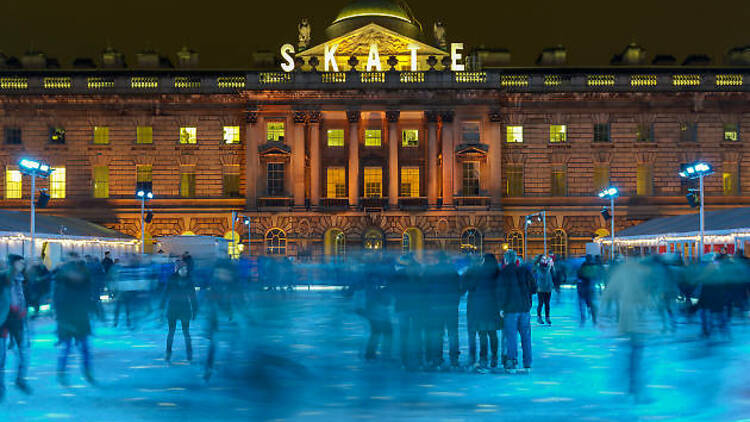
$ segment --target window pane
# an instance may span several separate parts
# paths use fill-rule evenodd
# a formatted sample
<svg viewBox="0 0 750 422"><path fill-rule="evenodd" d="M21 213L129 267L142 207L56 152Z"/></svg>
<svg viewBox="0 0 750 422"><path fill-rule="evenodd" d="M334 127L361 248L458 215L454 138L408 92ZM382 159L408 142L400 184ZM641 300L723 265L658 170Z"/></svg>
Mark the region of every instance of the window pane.
<svg viewBox="0 0 750 422"><path fill-rule="evenodd" d="M647 164L642 164L637 166L637 195L653 195L653 188L652 167Z"/></svg>
<svg viewBox="0 0 750 422"><path fill-rule="evenodd" d="M480 182L479 163L475 162L463 162L463 196L479 196L480 192Z"/></svg>
<svg viewBox="0 0 750 422"><path fill-rule="evenodd" d="M347 197L345 173L345 167L329 167L327 170L327 198L345 198Z"/></svg>
<svg viewBox="0 0 750 422"><path fill-rule="evenodd" d="M197 128L193 127L181 127L179 132L180 140L180 144L197 144Z"/></svg>
<svg viewBox="0 0 750 422"><path fill-rule="evenodd" d="M734 195L738 194L739 190L737 174L736 172L723 172L723 191L724 195Z"/></svg>
<svg viewBox="0 0 750 422"><path fill-rule="evenodd" d="M566 168L562 167L563 168L556 168L552 169L551 180L551 196L567 196L567 175Z"/></svg>
<svg viewBox="0 0 750 422"><path fill-rule="evenodd" d="M180 191L180 196L184 198L191 198L195 196L195 186L196 176L194 172L187 172L181 174Z"/></svg>
<svg viewBox="0 0 750 422"><path fill-rule="evenodd" d="M152 165L137 165L137 182L152 182Z"/></svg>
<svg viewBox="0 0 750 422"><path fill-rule="evenodd" d="M283 142L285 137L285 133L284 122L268 122L266 125L266 129L267 141L274 141Z"/></svg>
<svg viewBox="0 0 750 422"><path fill-rule="evenodd" d="M22 198L22 175L20 171L14 169L6 168L6 186L5 197L8 199L18 199Z"/></svg>
<svg viewBox="0 0 750 422"><path fill-rule="evenodd" d="M567 125L550 125L550 143L562 143L567 141Z"/></svg>
<svg viewBox="0 0 750 422"><path fill-rule="evenodd" d="M680 140L684 142L693 142L697 141L697 123L682 123L680 126Z"/></svg>
<svg viewBox="0 0 750 422"><path fill-rule="evenodd" d="M523 143L523 126L507 126L506 141L508 143Z"/></svg>
<svg viewBox="0 0 750 422"><path fill-rule="evenodd" d="M280 229L275 228L270 230L266 235L265 242L266 240L266 255L286 255L286 234Z"/></svg>
<svg viewBox="0 0 750 422"><path fill-rule="evenodd" d="M524 192L523 175L523 168L520 166L508 166L506 169L506 196L522 196Z"/></svg>
<svg viewBox="0 0 750 422"><path fill-rule="evenodd" d="M223 126L223 142L226 144L240 144L240 126Z"/></svg>
<svg viewBox="0 0 750 422"><path fill-rule="evenodd" d="M419 129L406 129L402 131L402 147L415 147L419 146Z"/></svg>
<svg viewBox="0 0 750 422"><path fill-rule="evenodd" d="M401 186L400 197L420 197L420 171L419 167L401 167Z"/></svg>
<svg viewBox="0 0 750 422"><path fill-rule="evenodd" d="M739 141L739 124L724 124L724 131L723 140L725 141L734 142Z"/></svg>
<svg viewBox="0 0 750 422"><path fill-rule="evenodd" d="M240 197L240 175L237 173L225 173L223 176L223 193L225 197Z"/></svg>
<svg viewBox="0 0 750 422"><path fill-rule="evenodd" d="M109 198L109 186L108 182L109 176L109 170L107 166L96 166L93 168L94 188L94 198Z"/></svg>
<svg viewBox="0 0 750 422"><path fill-rule="evenodd" d="M640 142L649 142L653 141L653 129L652 125L638 125L636 131L636 140Z"/></svg>
<svg viewBox="0 0 750 422"><path fill-rule="evenodd" d="M367 129L365 132L365 146L377 147L381 146L382 142L382 131L379 129Z"/></svg>
<svg viewBox="0 0 750 422"><path fill-rule="evenodd" d="M554 231L552 239L552 251L555 256L559 258L565 259L567 256L567 245L568 247L567 235L564 230L558 229Z"/></svg>
<svg viewBox="0 0 750 422"><path fill-rule="evenodd" d="M102 127L96 126L98 127L94 127L94 137L93 144L109 144L109 127Z"/></svg>
<svg viewBox="0 0 750 422"><path fill-rule="evenodd" d="M462 143L480 143L480 126L478 122L464 122L462 125Z"/></svg>
<svg viewBox="0 0 750 422"><path fill-rule="evenodd" d="M283 195L284 191L284 163L269 163L267 169L267 190L269 195L274 196Z"/></svg>
<svg viewBox="0 0 750 422"><path fill-rule="evenodd" d="M60 199L65 198L66 192L66 174L65 167L54 167L52 172L49 177L50 185L50 198L55 199Z"/></svg>
<svg viewBox="0 0 750 422"><path fill-rule="evenodd" d="M610 142L610 126L607 122L603 124L594 124L594 142Z"/></svg>
<svg viewBox="0 0 750 422"><path fill-rule="evenodd" d="M5 127L4 130L4 141L6 144L17 145L22 143L21 132L21 128L15 127Z"/></svg>
<svg viewBox="0 0 750 422"><path fill-rule="evenodd" d="M327 145L330 147L344 147L344 129L328 129L327 132Z"/></svg>
<svg viewBox="0 0 750 422"><path fill-rule="evenodd" d="M378 167L364 167L364 175L365 197L370 198L378 198L382 197L382 168Z"/></svg>
<svg viewBox="0 0 750 422"><path fill-rule="evenodd" d="M150 126L137 126L137 135L136 144L151 144L153 141L153 128Z"/></svg>

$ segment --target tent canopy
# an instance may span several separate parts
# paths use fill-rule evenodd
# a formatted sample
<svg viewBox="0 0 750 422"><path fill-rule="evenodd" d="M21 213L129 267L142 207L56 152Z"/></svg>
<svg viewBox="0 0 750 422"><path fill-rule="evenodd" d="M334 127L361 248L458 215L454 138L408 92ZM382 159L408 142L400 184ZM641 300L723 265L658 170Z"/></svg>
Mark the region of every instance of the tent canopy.
<svg viewBox="0 0 750 422"><path fill-rule="evenodd" d="M699 214L697 213L668 217L656 218L623 230L616 234L618 238L631 238L655 236L670 234L681 235L687 235L699 233ZM705 232L720 234L750 229L750 207L742 207L716 211L705 212Z"/></svg>
<svg viewBox="0 0 750 422"><path fill-rule="evenodd" d="M36 213L36 234L40 235L88 237L129 240L134 240L134 238L114 230L80 219L46 215ZM0 232L13 233L28 233L30 228L30 217L29 212L10 211L6 210L0 210Z"/></svg>

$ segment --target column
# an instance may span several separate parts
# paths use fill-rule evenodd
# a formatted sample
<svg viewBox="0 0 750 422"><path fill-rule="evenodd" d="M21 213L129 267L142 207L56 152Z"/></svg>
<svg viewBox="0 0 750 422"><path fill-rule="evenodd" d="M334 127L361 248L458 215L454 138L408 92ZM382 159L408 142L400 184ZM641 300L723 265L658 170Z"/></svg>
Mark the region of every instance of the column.
<svg viewBox="0 0 750 422"><path fill-rule="evenodd" d="M437 195L438 191L437 180L437 128L438 114L432 110L425 113L425 118L427 122L427 144L426 153L427 155L425 176L426 178L428 205L429 208L436 208L437 204Z"/></svg>
<svg viewBox="0 0 750 422"><path fill-rule="evenodd" d="M310 148L311 182L311 206L314 208L319 206L320 202L320 183L321 179L320 146L320 125L321 115L320 111L313 111L309 113L308 120L310 124Z"/></svg>
<svg viewBox="0 0 750 422"><path fill-rule="evenodd" d="M291 151L291 158L292 194L295 208L305 208L305 182L304 178L305 174L304 168L305 162L305 124L307 120L307 113L303 111L293 111L293 127L291 129L292 138L290 143Z"/></svg>
<svg viewBox="0 0 750 422"><path fill-rule="evenodd" d="M349 206L355 208L359 205L359 125L361 114L359 110L354 111L347 111L347 117L349 124L349 153L348 180Z"/></svg>
<svg viewBox="0 0 750 422"><path fill-rule="evenodd" d="M386 119L388 123L388 199L389 208L393 209L397 209L399 196L399 176L398 153L398 123L400 116L400 110L390 110L386 112Z"/></svg>
<svg viewBox="0 0 750 422"><path fill-rule="evenodd" d="M442 179L443 187L443 207L453 207L454 182L453 177L455 163L454 160L454 152L455 150L453 137L454 133L454 127L453 123L454 115L453 111L446 111L441 114L442 129L441 130L442 154L443 162L442 167L443 175Z"/></svg>
<svg viewBox="0 0 750 422"><path fill-rule="evenodd" d="M489 149L488 154L490 207L492 209L500 209L502 198L502 176L501 151L502 145L501 138L501 112L493 110L489 114L488 131L487 129Z"/></svg>
<svg viewBox="0 0 750 422"><path fill-rule="evenodd" d="M258 123L258 112L250 109L246 112L246 151L245 149L246 158L245 163L246 167L246 209L250 210L257 208L258 188L257 180L259 179L259 157L258 146L263 133L262 129L262 125Z"/></svg>

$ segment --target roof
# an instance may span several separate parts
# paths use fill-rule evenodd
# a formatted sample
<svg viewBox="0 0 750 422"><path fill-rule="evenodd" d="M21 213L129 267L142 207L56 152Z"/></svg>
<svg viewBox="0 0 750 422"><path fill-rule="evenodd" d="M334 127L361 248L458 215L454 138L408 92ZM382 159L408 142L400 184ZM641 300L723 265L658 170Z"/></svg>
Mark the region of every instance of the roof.
<svg viewBox="0 0 750 422"><path fill-rule="evenodd" d="M668 217L656 218L623 230L617 233L617 238L631 237L631 238L656 236L668 234L677 234L690 235L699 233L699 214L697 213ZM744 207L715 211L705 212L705 233L723 234L745 229L750 229L750 207Z"/></svg>
<svg viewBox="0 0 750 422"><path fill-rule="evenodd" d="M360 17L370 17L375 16L395 18L408 22L413 23L413 20L408 11L400 4L392 0L355 0L345 6L339 13L333 23L339 22L346 19Z"/></svg>
<svg viewBox="0 0 750 422"><path fill-rule="evenodd" d="M36 233L41 236L46 235L80 237L89 237L115 239L134 240L134 238L119 232L82 219L45 215L36 213ZM28 233L30 228L30 219L29 212L20 212L16 211L0 210L0 232L23 233Z"/></svg>

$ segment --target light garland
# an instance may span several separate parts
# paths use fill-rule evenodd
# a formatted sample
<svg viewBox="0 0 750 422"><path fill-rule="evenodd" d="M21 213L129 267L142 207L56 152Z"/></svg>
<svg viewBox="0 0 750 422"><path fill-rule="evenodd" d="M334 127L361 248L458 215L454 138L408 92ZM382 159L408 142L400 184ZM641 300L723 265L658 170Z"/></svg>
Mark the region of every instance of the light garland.
<svg viewBox="0 0 750 422"><path fill-rule="evenodd" d="M677 234L649 235L638 238L615 238L615 245L624 246L663 246L672 243L700 242L700 234ZM704 244L708 245L713 244L733 244L740 240L750 240L750 229L743 228L734 232L717 234L704 233ZM600 244L611 245L611 238L598 238L593 241Z"/></svg>
<svg viewBox="0 0 750 422"><path fill-rule="evenodd" d="M119 245L125 247L131 246L135 247L139 245L139 241L134 239L132 240L119 240L81 237L82 236L69 236L61 237L46 235L35 235L35 242L40 241L52 241L66 245L105 245L114 246ZM27 235L21 233L9 235L0 234L0 239L8 241L31 241L31 238Z"/></svg>

